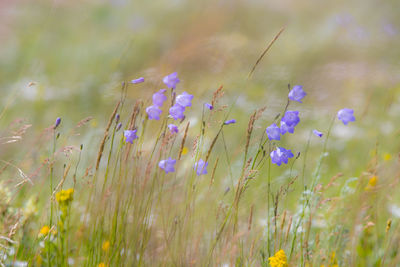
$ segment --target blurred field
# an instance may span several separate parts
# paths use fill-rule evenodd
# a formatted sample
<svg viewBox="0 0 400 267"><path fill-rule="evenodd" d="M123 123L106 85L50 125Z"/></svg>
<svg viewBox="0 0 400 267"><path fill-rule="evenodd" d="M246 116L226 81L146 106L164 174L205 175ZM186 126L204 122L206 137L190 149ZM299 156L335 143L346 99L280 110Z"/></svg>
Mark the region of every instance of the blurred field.
<svg viewBox="0 0 400 267"><path fill-rule="evenodd" d="M18 1L0 1L0 262L6 266L65 266L153 266L269 266L268 261L280 248L285 251L290 266L398 266L400 202L398 185L399 173L400 49L400 20L398 13L400 2L363 0L326 2L318 1L238 1L135 1L121 0L99 1ZM270 165L267 158L250 181L236 206L235 201L245 165L243 157L249 119L256 109L267 107L254 125L248 159L256 155L265 129L285 107L289 85L302 84L307 95L302 104L294 103L290 107L301 112L301 121L293 135L285 135L281 143L300 157L283 166ZM152 94L165 87L161 78L175 70L179 76L178 92L186 91L194 95L193 106L186 111L187 119L179 125L180 135L165 151L156 145L156 153L151 153L155 140L161 136L161 122L146 120L144 108L150 105ZM111 129L107 136L102 160L98 172L95 166L106 126L123 90L121 84L142 76L146 82L138 85L128 84L123 104L119 110L124 129L128 128L134 105L142 98L141 110L134 125L144 134L137 146L126 148L121 131L115 133L115 142ZM179 163L178 174L161 176L155 161L165 153L177 157L187 121L191 121L185 146L190 150ZM195 178L192 163L206 154L228 112L238 123L225 127L210 157L208 175ZM71 225L60 232L58 212L64 207L54 197L62 188L75 187L72 203L66 204ZM332 119L344 106L355 110L356 122L345 126L336 119L326 140ZM204 117L203 105L222 84L224 93L212 115ZM52 249L37 235L45 225L58 229ZM264 49L281 28L285 29L260 63L249 80L247 75ZM65 177L65 183L56 189L51 201L50 175L54 181L53 190ZM322 139L309 135L313 128L325 132ZM50 210L54 203L54 227L49 224ZM54 131L53 127L56 117L62 117L62 124ZM279 203L275 211L273 203L279 195ZM154 176L147 174L145 167L154 171ZM202 118L206 133L202 136ZM56 148L52 143L57 132ZM215 175L211 175L218 159ZM211 176L216 179L211 187Z"/></svg>

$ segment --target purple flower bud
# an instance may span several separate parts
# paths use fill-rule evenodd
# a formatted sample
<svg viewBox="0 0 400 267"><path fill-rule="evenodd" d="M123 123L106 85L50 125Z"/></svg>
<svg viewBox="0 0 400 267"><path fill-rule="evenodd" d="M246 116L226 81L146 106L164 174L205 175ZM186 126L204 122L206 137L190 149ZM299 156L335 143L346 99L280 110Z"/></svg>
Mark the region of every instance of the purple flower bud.
<svg viewBox="0 0 400 267"><path fill-rule="evenodd" d="M212 110L213 108L213 106L211 104L207 103L205 103L206 108L209 108L207 109Z"/></svg>
<svg viewBox="0 0 400 267"><path fill-rule="evenodd" d="M196 174L199 176L205 174L207 174L207 169L206 169L208 165L208 162L204 162L201 158L197 163L194 164L194 170L196 170Z"/></svg>
<svg viewBox="0 0 400 267"><path fill-rule="evenodd" d="M175 120L179 119L183 119L184 118L184 114L185 108L179 105L180 104L176 104L169 109L169 113L172 117Z"/></svg>
<svg viewBox="0 0 400 267"><path fill-rule="evenodd" d="M191 102L193 98L193 95L188 94L187 92L183 92L183 93L177 96L176 99L176 103L183 107L189 107L191 106Z"/></svg>
<svg viewBox="0 0 400 267"><path fill-rule="evenodd" d="M175 170L174 165L176 164L176 160L173 159L169 157L169 158L165 160L161 160L158 165L159 167L165 171L165 173L174 172Z"/></svg>
<svg viewBox="0 0 400 267"><path fill-rule="evenodd" d="M136 134L137 130L125 130L124 132L124 136L126 139L125 141L129 143L133 144L133 140L137 139L139 137Z"/></svg>
<svg viewBox="0 0 400 267"><path fill-rule="evenodd" d="M269 139L272 140L280 140L281 129L274 123L270 125L270 126L266 128L266 132Z"/></svg>
<svg viewBox="0 0 400 267"><path fill-rule="evenodd" d="M144 78L142 77L140 77L140 78L132 80L131 81L130 83L135 84L143 83L144 82Z"/></svg>
<svg viewBox="0 0 400 267"><path fill-rule="evenodd" d="M323 136L323 133L315 129L314 128L313 132L316 136L321 137Z"/></svg>
<svg viewBox="0 0 400 267"><path fill-rule="evenodd" d="M338 115L338 119L342 121L344 125L346 125L350 122L354 122L355 121L354 112L352 109L345 108L340 110L339 111L337 115Z"/></svg>
<svg viewBox="0 0 400 267"><path fill-rule="evenodd" d="M148 114L148 118L151 120L159 120L160 118L160 114L161 116L162 110L157 106L153 105L146 108L146 113Z"/></svg>
<svg viewBox="0 0 400 267"><path fill-rule="evenodd" d="M61 122L61 119L62 118L58 117L55 122L54 126L54 130L55 129L59 126Z"/></svg>
<svg viewBox="0 0 400 267"><path fill-rule="evenodd" d="M288 159L294 157L293 152L292 154L291 150L286 150L286 149L282 147L278 147L278 148L270 153L271 161L273 164L277 164L279 167L282 163L282 162L286 164L288 163Z"/></svg>
<svg viewBox="0 0 400 267"><path fill-rule="evenodd" d="M116 129L117 132L121 129L122 125L121 121L117 126Z"/></svg>
<svg viewBox="0 0 400 267"><path fill-rule="evenodd" d="M180 82L180 81L177 75L177 72L175 72L168 75L163 78L163 82L170 88L171 88L175 89L177 84Z"/></svg>
<svg viewBox="0 0 400 267"><path fill-rule="evenodd" d="M302 86L298 85L295 85L291 91L290 91L288 96L290 100L295 101L302 103L302 101L301 101L306 95L307 94L303 91Z"/></svg>
<svg viewBox="0 0 400 267"><path fill-rule="evenodd" d="M179 131L177 126L173 124L169 124L168 127L169 129L172 134L177 133L179 132L177 131Z"/></svg>
<svg viewBox="0 0 400 267"><path fill-rule="evenodd" d="M116 118L115 122L117 125L120 119L120 115L118 114L116 114Z"/></svg>
<svg viewBox="0 0 400 267"><path fill-rule="evenodd" d="M164 94L166 91L166 89L160 89L159 91L153 94L152 99L153 99L153 103L155 106L162 107L163 103L167 100L167 98Z"/></svg>
<svg viewBox="0 0 400 267"><path fill-rule="evenodd" d="M236 121L235 119L232 119L225 121L224 124L225 125L233 124L237 122Z"/></svg>

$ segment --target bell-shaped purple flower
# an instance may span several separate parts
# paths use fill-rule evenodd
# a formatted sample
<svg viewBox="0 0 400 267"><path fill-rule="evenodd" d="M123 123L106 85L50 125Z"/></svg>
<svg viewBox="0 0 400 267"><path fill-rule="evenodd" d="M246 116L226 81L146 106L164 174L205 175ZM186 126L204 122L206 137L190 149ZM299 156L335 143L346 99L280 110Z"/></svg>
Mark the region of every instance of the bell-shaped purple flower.
<svg viewBox="0 0 400 267"><path fill-rule="evenodd" d="M164 94L166 91L166 89L160 89L159 91L153 94L152 99L153 99L153 103L155 106L162 107L163 103L167 100L167 98Z"/></svg>
<svg viewBox="0 0 400 267"><path fill-rule="evenodd" d="M266 133L269 139L272 140L280 140L281 130L275 123L274 123L270 125L270 126L266 128Z"/></svg>
<svg viewBox="0 0 400 267"><path fill-rule="evenodd" d="M322 137L323 135L323 133L315 129L313 131L314 135L319 136L317 137Z"/></svg>
<svg viewBox="0 0 400 267"><path fill-rule="evenodd" d="M148 113L148 118L151 120L159 120L160 118L160 114L161 116L162 111L158 106L154 105L147 107L146 110L147 115Z"/></svg>
<svg viewBox="0 0 400 267"><path fill-rule="evenodd" d="M283 121L281 121L280 126L281 133L283 136L286 132L293 133L294 133L295 126L289 126Z"/></svg>
<svg viewBox="0 0 400 267"><path fill-rule="evenodd" d="M177 96L176 99L176 103L183 107L189 107L191 106L191 102L193 98L193 95L188 94L187 92L183 92L183 93Z"/></svg>
<svg viewBox="0 0 400 267"><path fill-rule="evenodd" d="M170 157L169 158L165 160L161 160L158 165L159 167L165 171L165 173L174 172L175 170L174 165L176 164L176 160L175 160Z"/></svg>
<svg viewBox="0 0 400 267"><path fill-rule="evenodd" d="M288 163L288 159L294 157L293 152L292 154L291 150L286 150L286 149L282 147L278 147L278 148L270 153L271 161L273 164L277 164L279 167L282 163L282 162L286 164Z"/></svg>
<svg viewBox="0 0 400 267"><path fill-rule="evenodd" d="M205 103L205 107L210 110L214 109L213 108L213 106L211 104L207 103Z"/></svg>
<svg viewBox="0 0 400 267"><path fill-rule="evenodd" d="M208 165L208 162L204 162L201 158L199 161L194 164L194 170L196 170L196 174L199 176L205 174L207 174L207 169L206 169Z"/></svg>
<svg viewBox="0 0 400 267"><path fill-rule="evenodd" d="M177 131L179 131L177 126L173 124L169 124L168 127L169 129L172 134L177 133L179 132Z"/></svg>
<svg viewBox="0 0 400 267"><path fill-rule="evenodd" d="M286 111L284 115L281 120L282 121L288 126L295 126L300 122L299 113L298 111Z"/></svg>
<svg viewBox="0 0 400 267"><path fill-rule="evenodd" d="M124 133L125 141L129 143L133 144L133 140L138 138L138 136L136 134L137 130L125 130Z"/></svg>
<svg viewBox="0 0 400 267"><path fill-rule="evenodd" d="M180 104L176 104L169 109L169 113L172 117L175 120L179 119L183 119L184 118L184 114L185 108L179 105Z"/></svg>
<svg viewBox="0 0 400 267"><path fill-rule="evenodd" d="M236 121L235 119L232 119L225 121L224 124L225 125L233 124L237 122Z"/></svg>
<svg viewBox="0 0 400 267"><path fill-rule="evenodd" d="M291 91L290 91L288 96L290 100L295 101L302 103L301 99L302 100L306 95L306 92L304 92L301 85L295 85Z"/></svg>
<svg viewBox="0 0 400 267"><path fill-rule="evenodd" d="M175 72L168 75L163 78L163 82L170 88L171 88L175 89L177 84L180 82L180 81L177 75L177 72Z"/></svg>
<svg viewBox="0 0 400 267"><path fill-rule="evenodd" d="M130 83L135 84L143 83L144 82L144 78L142 77L140 77L140 78L132 80L131 81Z"/></svg>
<svg viewBox="0 0 400 267"><path fill-rule="evenodd" d="M346 125L350 122L354 122L355 121L354 112L352 109L345 108L340 110L339 109L337 116L338 114L338 119L342 121L344 125Z"/></svg>

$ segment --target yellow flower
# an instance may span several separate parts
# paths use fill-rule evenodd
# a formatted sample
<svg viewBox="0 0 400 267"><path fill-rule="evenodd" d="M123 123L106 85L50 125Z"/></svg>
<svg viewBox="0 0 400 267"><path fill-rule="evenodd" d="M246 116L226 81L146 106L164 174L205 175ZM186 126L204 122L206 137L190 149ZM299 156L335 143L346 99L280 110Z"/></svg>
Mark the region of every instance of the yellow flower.
<svg viewBox="0 0 400 267"><path fill-rule="evenodd" d="M56 201L60 204L66 204L71 201L73 197L74 189L70 188L71 189L63 190L62 190L56 194Z"/></svg>
<svg viewBox="0 0 400 267"><path fill-rule="evenodd" d="M49 233L50 229L49 226L46 225L44 226L40 229L39 236L45 236Z"/></svg>
<svg viewBox="0 0 400 267"><path fill-rule="evenodd" d="M182 155L186 155L188 152L188 148L187 147L183 147L182 151Z"/></svg>
<svg viewBox="0 0 400 267"><path fill-rule="evenodd" d="M378 177L376 176L374 176L370 178L368 183L365 189L365 190L369 190L373 189L376 185L378 180Z"/></svg>
<svg viewBox="0 0 400 267"><path fill-rule="evenodd" d="M98 267L106 267L105 263L102 262L98 264Z"/></svg>
<svg viewBox="0 0 400 267"><path fill-rule="evenodd" d="M276 252L274 256L268 258L270 266L273 267L288 267L287 259L284 251L282 249L277 252Z"/></svg>
<svg viewBox="0 0 400 267"><path fill-rule="evenodd" d="M385 153L383 156L383 160L386 161L390 161L392 159L392 155L388 153Z"/></svg>
<svg viewBox="0 0 400 267"><path fill-rule="evenodd" d="M104 241L102 245L102 250L106 252L107 251L108 251L110 246L110 242L107 240L108 241Z"/></svg>

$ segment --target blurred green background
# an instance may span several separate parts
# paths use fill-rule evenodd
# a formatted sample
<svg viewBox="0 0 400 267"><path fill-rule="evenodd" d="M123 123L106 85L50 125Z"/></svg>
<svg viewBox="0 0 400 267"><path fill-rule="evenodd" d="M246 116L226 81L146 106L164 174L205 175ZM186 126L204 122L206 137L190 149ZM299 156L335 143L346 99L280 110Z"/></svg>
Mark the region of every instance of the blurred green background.
<svg viewBox="0 0 400 267"><path fill-rule="evenodd" d="M162 77L174 71L178 72L181 82L177 88L195 94L194 108L190 110L190 116L199 118L203 103L210 100L214 90L223 84L226 91L224 103L231 104L238 98L232 114L238 121L238 127L244 131L232 131L226 142L233 144L239 138L243 139L249 116L257 107L268 106L265 114L256 126L261 134L286 102L288 84L301 84L308 94L303 104L294 104L294 108L300 110L303 123L296 130L296 137L285 137L285 141L296 151L303 150L311 129L326 130L332 118L341 107L354 108L357 122L348 128L336 122L332 132L333 140L330 144L332 173L348 168L348 175L358 175L370 158L370 152L379 142L385 153L398 152L398 143L394 141L398 134L400 103L400 68L399 64L400 2L363 0L347 1L261 1L257 0L217 1L159 1L133 1L121 0L99 1L0 1L0 99L2 111L0 121L3 128L19 117L39 132L53 123L56 117L63 117L63 127L71 127L84 117L93 116L92 127L98 130L86 135L76 142L97 144L110 113L119 97L121 82L144 76L147 83L129 87L128 94L130 100L140 98L149 99L152 93L163 87ZM257 68L251 80L247 81L247 75L255 62L270 41L282 27L286 29ZM344 153L354 153L354 158L344 157ZM320 153L322 142L314 142L318 147ZM91 138L94 134L99 138L94 142Z"/></svg>

